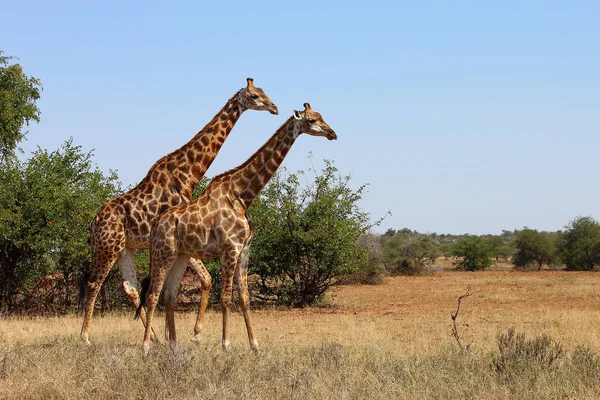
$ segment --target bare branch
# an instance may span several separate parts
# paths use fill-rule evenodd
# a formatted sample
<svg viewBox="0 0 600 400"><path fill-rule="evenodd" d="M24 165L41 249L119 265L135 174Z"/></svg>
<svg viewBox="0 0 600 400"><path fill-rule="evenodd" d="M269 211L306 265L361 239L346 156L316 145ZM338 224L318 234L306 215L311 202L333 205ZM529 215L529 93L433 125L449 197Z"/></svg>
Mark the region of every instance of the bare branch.
<svg viewBox="0 0 600 400"><path fill-rule="evenodd" d="M462 353L469 351L471 345L463 346L457 327L456 322L459 312L462 299L471 296L470 289L472 288L468 287L465 293L458 298L457 304L457 308L455 312L450 314L453 322L453 335L457 342L460 348Z"/></svg>

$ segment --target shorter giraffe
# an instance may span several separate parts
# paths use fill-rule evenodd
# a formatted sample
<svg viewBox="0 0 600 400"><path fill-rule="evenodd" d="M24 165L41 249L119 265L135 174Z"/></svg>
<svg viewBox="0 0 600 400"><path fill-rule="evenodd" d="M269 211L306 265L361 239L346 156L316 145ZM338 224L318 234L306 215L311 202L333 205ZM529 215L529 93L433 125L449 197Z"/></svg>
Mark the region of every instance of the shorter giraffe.
<svg viewBox="0 0 600 400"><path fill-rule="evenodd" d="M174 307L179 286L189 258L204 259L221 258L222 287L221 300L223 321L222 346L226 351L230 346L228 324L234 274L237 282L240 305L244 317L251 348L257 353L259 347L253 331L249 309L249 299L247 281L248 255L254 228L247 211L252 202L274 174L300 134L305 133L314 136L323 136L330 140L337 139L337 135L317 112L313 112L309 104L304 103L305 111L297 111L284 123L266 143L243 164L213 178L201 196L192 202L170 208L153 220L150 238L150 268L151 280L147 295L142 294L142 303L138 308L138 313L147 304L147 320L143 343L143 351L146 356L150 351L152 318L163 284L165 288L164 299L166 314L166 327L171 348L175 346L176 336L174 318Z"/></svg>

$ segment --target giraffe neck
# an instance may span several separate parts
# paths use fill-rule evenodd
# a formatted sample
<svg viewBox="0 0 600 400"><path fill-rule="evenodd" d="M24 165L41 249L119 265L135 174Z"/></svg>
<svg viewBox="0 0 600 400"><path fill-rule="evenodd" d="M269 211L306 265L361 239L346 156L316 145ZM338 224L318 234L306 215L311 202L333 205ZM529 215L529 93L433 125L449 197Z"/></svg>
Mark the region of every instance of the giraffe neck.
<svg viewBox="0 0 600 400"><path fill-rule="evenodd" d="M154 166L158 169L166 169L166 173L170 178L170 187L186 199L190 199L194 190L212 163L235 124L239 119L244 110L238 101L239 91L224 106L203 129L196 134L190 141L177 150L165 156L165 162L159 162ZM150 171L149 176L154 171Z"/></svg>
<svg viewBox="0 0 600 400"><path fill-rule="evenodd" d="M294 123L294 118L290 117L261 148L250 157L244 164L233 170L231 178L232 186L235 196L239 199L246 209L249 208L252 202L266 185L275 173L288 153L296 139L301 134Z"/></svg>

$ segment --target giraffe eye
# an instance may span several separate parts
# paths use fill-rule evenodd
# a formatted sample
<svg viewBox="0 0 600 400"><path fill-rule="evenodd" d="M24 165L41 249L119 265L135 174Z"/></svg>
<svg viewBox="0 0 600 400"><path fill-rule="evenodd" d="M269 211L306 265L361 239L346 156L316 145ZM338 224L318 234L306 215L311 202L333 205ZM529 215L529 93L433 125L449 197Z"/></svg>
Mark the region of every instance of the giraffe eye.
<svg viewBox="0 0 600 400"><path fill-rule="evenodd" d="M311 123L311 124L316 122L316 120L314 119L309 119L308 122Z"/></svg>
<svg viewBox="0 0 600 400"><path fill-rule="evenodd" d="M258 95L254 94L250 96L252 97L250 98L254 99L258 99L260 97Z"/></svg>

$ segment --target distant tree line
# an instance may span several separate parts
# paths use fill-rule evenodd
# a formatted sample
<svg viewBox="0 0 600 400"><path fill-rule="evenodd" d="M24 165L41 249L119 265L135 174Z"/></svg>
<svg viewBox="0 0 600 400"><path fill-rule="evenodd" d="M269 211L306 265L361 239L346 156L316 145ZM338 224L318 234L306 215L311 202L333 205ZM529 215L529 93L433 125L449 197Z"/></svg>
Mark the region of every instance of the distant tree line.
<svg viewBox="0 0 600 400"><path fill-rule="evenodd" d="M512 263L516 268L541 270L544 266L569 270L591 271L600 266L600 224L590 216L580 216L569 222L564 231L548 232L527 228L511 231L503 230L501 235L457 235L432 233L426 234L405 228L398 231L391 229L380 236L381 256L379 260L389 273L415 274L423 272L438 256L454 260L455 268L473 271L486 269L499 260Z"/></svg>

